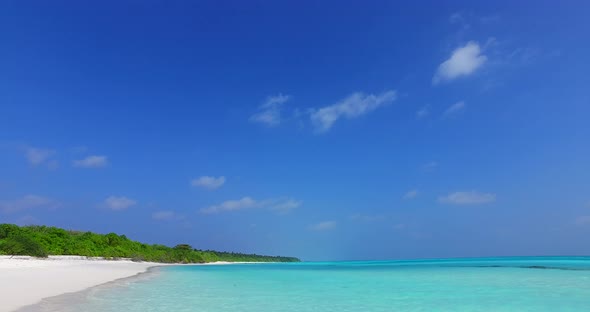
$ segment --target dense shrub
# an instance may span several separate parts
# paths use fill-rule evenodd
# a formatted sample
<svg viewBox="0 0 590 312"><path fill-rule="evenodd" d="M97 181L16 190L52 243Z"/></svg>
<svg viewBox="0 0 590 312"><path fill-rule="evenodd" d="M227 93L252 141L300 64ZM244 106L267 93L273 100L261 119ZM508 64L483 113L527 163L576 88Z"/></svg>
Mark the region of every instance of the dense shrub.
<svg viewBox="0 0 590 312"><path fill-rule="evenodd" d="M47 251L36 241L29 237L21 235L13 235L3 240L0 244L0 248L5 254L12 255L25 255L37 257L47 257L48 255Z"/></svg>
<svg viewBox="0 0 590 312"><path fill-rule="evenodd" d="M4 239L8 237L13 234L18 233L20 229L17 225L11 224L0 224L0 239Z"/></svg>
<svg viewBox="0 0 590 312"><path fill-rule="evenodd" d="M170 263L198 263L220 261L267 262L289 262L300 261L296 258L286 257L263 256L259 255L197 250L187 244L180 244L172 248L162 245L149 245L130 240L126 236L113 233L103 235L90 232L70 231L54 227L34 226L19 227L11 224L0 224L0 254L19 255L28 255L40 257L51 255L76 255L92 257L103 257L111 259L124 258L130 258L135 261L146 261Z"/></svg>

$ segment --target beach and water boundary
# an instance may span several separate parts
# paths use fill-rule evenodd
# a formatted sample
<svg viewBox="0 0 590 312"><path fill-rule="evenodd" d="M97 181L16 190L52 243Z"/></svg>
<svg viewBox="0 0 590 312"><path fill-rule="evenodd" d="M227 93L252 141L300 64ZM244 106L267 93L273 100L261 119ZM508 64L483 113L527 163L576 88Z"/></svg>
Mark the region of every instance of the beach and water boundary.
<svg viewBox="0 0 590 312"><path fill-rule="evenodd" d="M95 293L104 290L123 288L127 286L131 283L137 283L146 282L155 277L160 273L160 265L154 265L156 266L149 267L143 272L138 273L135 275L124 277L101 284L88 287L88 288L75 292L67 293L41 299L41 300L32 304L24 306L13 311L16 312L31 312L54 311L59 311L65 306L77 305L75 306L83 305L85 301Z"/></svg>
<svg viewBox="0 0 590 312"><path fill-rule="evenodd" d="M226 266L171 266L150 268L145 273L107 283L78 292L46 299L40 303L18 310L31 312L52 311L116 311L124 307L126 311L212 311L229 311L237 309L241 311L306 311L397 311L417 311L435 307L437 311L485 310L504 311L547 311L552 310L573 311L590 308L590 257L511 257L507 258L436 259L398 261L374 261L236 265Z"/></svg>
<svg viewBox="0 0 590 312"><path fill-rule="evenodd" d="M27 309L45 299L64 295L77 294L97 286L106 285L126 280L133 280L137 277L147 276L156 271L158 267L168 266L173 264L149 262L134 262L129 259L109 260L98 257L90 258L82 256L51 256L41 259L28 256L0 256L0 312L13 311L27 307ZM228 262L215 262L202 264L186 264L189 265L222 265L231 264Z"/></svg>

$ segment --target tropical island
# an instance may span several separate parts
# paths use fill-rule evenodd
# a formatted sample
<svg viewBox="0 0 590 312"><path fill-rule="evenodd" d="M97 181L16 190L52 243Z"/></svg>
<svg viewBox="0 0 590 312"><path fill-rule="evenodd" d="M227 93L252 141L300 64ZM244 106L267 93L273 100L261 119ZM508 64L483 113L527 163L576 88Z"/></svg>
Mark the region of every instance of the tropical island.
<svg viewBox="0 0 590 312"><path fill-rule="evenodd" d="M45 258L49 256L72 255L91 257L100 257L113 260L125 258L138 262L143 261L165 263L205 263L222 261L227 262L300 262L298 258L293 257L269 256L195 249L187 244L181 244L171 247L155 244L151 245L131 240L124 235L119 235L114 233L100 234L89 232L66 230L61 228L44 226L19 226L12 224L0 224L0 255L19 255Z"/></svg>

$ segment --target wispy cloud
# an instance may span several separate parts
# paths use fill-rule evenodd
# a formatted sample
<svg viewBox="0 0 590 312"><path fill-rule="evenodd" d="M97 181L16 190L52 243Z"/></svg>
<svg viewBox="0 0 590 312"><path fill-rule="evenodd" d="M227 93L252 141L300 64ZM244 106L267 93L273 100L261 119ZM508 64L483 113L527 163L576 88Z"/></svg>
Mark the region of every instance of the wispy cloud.
<svg viewBox="0 0 590 312"><path fill-rule="evenodd" d="M538 49L533 48L529 47L519 47L514 49L510 52L506 54L504 62L505 64L520 65L530 65L543 56L543 53Z"/></svg>
<svg viewBox="0 0 590 312"><path fill-rule="evenodd" d="M267 200L262 202L262 207L266 206L272 211L283 214L288 213L302 205L302 201L291 199L273 199L271 200Z"/></svg>
<svg viewBox="0 0 590 312"><path fill-rule="evenodd" d="M257 201L249 197L244 197L237 200L229 200L225 201L220 204L207 207L200 210L202 213L209 214L234 211L242 210L257 207Z"/></svg>
<svg viewBox="0 0 590 312"><path fill-rule="evenodd" d="M81 154L86 153L89 149L87 146L79 145L77 146L76 146L69 148L69 152L75 154Z"/></svg>
<svg viewBox="0 0 590 312"><path fill-rule="evenodd" d="M73 165L74 167L83 168L99 168L106 167L108 164L108 159L106 156L96 155L91 155L79 160L75 160L73 161Z"/></svg>
<svg viewBox="0 0 590 312"><path fill-rule="evenodd" d="M406 229L406 224L401 223L397 223L393 225L393 229L397 231L401 231Z"/></svg>
<svg viewBox="0 0 590 312"><path fill-rule="evenodd" d="M473 12L465 11L461 11L450 14L449 21L451 24L455 24L461 26L465 30L469 29L472 26L476 27L480 25L487 25L497 23L501 21L501 16L497 14L493 14L484 16L479 16Z"/></svg>
<svg viewBox="0 0 590 312"><path fill-rule="evenodd" d="M461 12L456 12L452 14L451 15L449 18L449 22L452 24L459 23L463 21L464 20L463 16Z"/></svg>
<svg viewBox="0 0 590 312"><path fill-rule="evenodd" d="M28 214L24 216L17 219L15 223L18 225L23 226L36 225L41 224L40 220L37 218L31 215Z"/></svg>
<svg viewBox="0 0 590 312"><path fill-rule="evenodd" d="M416 117L419 119L423 118L429 115L430 111L430 109L429 105L426 105L416 112Z"/></svg>
<svg viewBox="0 0 590 312"><path fill-rule="evenodd" d="M419 168L424 172L430 172L437 168L438 167L438 163L435 161L431 161L429 162L424 164Z"/></svg>
<svg viewBox="0 0 590 312"><path fill-rule="evenodd" d="M459 191L443 196L439 197L438 201L442 203L452 204L459 205L475 205L493 203L496 199L496 195L491 193L484 193L476 191Z"/></svg>
<svg viewBox="0 0 590 312"><path fill-rule="evenodd" d="M471 26L468 22L464 12L454 12L449 18L449 22L452 24L460 25L461 26L463 30L468 30Z"/></svg>
<svg viewBox="0 0 590 312"><path fill-rule="evenodd" d="M373 215L369 214L354 214L350 216L350 220L357 221L366 222L370 222L381 221L386 219L386 215L377 214Z"/></svg>
<svg viewBox="0 0 590 312"><path fill-rule="evenodd" d="M58 208L61 204L54 200L49 198L36 195L26 195L21 198L12 200L4 200L0 201L0 212L5 213L12 213L27 210L39 208L52 209Z"/></svg>
<svg viewBox="0 0 590 312"><path fill-rule="evenodd" d="M124 210L129 208L137 204L137 201L131 199L124 196L109 196L109 197L105 199L104 204L105 207L112 210L117 211Z"/></svg>
<svg viewBox="0 0 590 312"><path fill-rule="evenodd" d="M502 19L500 15L494 14L493 15L489 15L480 17L479 20L482 24L488 24L497 23L501 21Z"/></svg>
<svg viewBox="0 0 590 312"><path fill-rule="evenodd" d="M49 162L49 158L53 156L55 154L55 150L39 148L31 147L26 147L25 150L25 157L30 164L34 166L37 166ZM52 163L56 163L54 160ZM52 166L51 163L48 165Z"/></svg>
<svg viewBox="0 0 590 312"><path fill-rule="evenodd" d="M417 197L419 193L419 191L415 189L413 190L411 190L404 194L403 198L406 199L413 199Z"/></svg>
<svg viewBox="0 0 590 312"><path fill-rule="evenodd" d="M259 107L259 111L250 117L250 121L264 124L268 126L276 126L280 124L282 120L281 115L282 105L290 99L289 95L279 94L275 96L269 96L265 102Z"/></svg>
<svg viewBox="0 0 590 312"><path fill-rule="evenodd" d="M326 231L335 229L337 225L337 222L335 221L323 221L309 226L309 229L313 231Z"/></svg>
<svg viewBox="0 0 590 312"><path fill-rule="evenodd" d="M486 56L482 54L481 48L477 42L471 41L464 46L458 48L453 51L449 59L440 64L434 76L432 81L435 85L442 82L453 80L460 77L470 75L483 66L487 60Z"/></svg>
<svg viewBox="0 0 590 312"><path fill-rule="evenodd" d="M449 117L463 110L464 110L466 105L464 101L460 101L458 102L453 104L448 108L445 111L442 116L445 118Z"/></svg>
<svg viewBox="0 0 590 312"><path fill-rule="evenodd" d="M586 215L584 216L580 216L576 218L575 223L578 225L583 226L590 225L590 215Z"/></svg>
<svg viewBox="0 0 590 312"><path fill-rule="evenodd" d="M59 162L57 160L53 159L47 162L47 168L51 170L57 170L59 167Z"/></svg>
<svg viewBox="0 0 590 312"><path fill-rule="evenodd" d="M195 187L199 187L210 190L214 190L220 188L226 182L226 178L223 176L216 177L212 176L201 176L201 177L194 179L191 181L191 185Z"/></svg>
<svg viewBox="0 0 590 312"><path fill-rule="evenodd" d="M378 108L391 103L396 100L396 91L390 90L377 95L372 94L366 95L363 93L355 93L335 104L317 109L311 110L310 117L311 121L317 132L325 132L331 129L335 122L342 118L350 119L362 116L375 110Z"/></svg>
<svg viewBox="0 0 590 312"><path fill-rule="evenodd" d="M282 214L287 213L301 206L302 202L290 198L276 199L256 200L250 197L244 197L237 200L231 200L225 201L219 204L200 209L200 212L206 214L212 214L252 209L265 209Z"/></svg>

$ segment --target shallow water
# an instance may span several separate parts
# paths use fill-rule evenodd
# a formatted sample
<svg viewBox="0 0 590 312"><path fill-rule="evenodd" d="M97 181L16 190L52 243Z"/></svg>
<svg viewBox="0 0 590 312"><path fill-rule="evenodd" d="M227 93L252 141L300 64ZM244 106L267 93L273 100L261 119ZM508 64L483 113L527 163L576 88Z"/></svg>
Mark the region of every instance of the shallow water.
<svg viewBox="0 0 590 312"><path fill-rule="evenodd" d="M246 312L307 311L553 311L590 311L590 257L536 257L529 258L444 259L436 260L356 262L338 262L209 266L177 266L160 268L157 273L139 278L125 280L99 287L74 295L52 298L34 307L34 311L87 311L91 312L132 311L242 311Z"/></svg>

